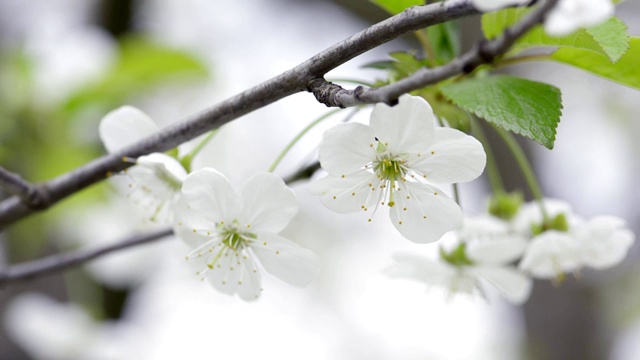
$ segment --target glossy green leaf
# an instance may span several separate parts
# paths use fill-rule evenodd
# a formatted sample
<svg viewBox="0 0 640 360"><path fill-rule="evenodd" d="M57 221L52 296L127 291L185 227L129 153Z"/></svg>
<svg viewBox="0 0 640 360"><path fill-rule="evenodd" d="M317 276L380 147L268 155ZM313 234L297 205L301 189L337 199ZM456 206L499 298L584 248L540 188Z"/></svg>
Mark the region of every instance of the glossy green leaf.
<svg viewBox="0 0 640 360"><path fill-rule="evenodd" d="M558 49L551 57L553 60L575 66L584 70L628 86L640 89L640 37L631 37L629 45L629 50L615 63L611 63L607 57L588 51L568 48Z"/></svg>
<svg viewBox="0 0 640 360"><path fill-rule="evenodd" d="M446 85L441 88L442 94L459 107L504 129L527 137L551 149L554 144L557 126L560 120L562 106L560 90L554 86L510 76L489 76L482 78L463 81Z"/></svg>

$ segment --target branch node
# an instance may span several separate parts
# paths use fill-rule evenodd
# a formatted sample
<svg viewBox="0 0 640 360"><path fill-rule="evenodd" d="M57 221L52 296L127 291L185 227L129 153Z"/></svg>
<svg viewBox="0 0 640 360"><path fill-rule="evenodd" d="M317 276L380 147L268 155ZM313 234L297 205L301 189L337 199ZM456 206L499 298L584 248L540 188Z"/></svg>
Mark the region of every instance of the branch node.
<svg viewBox="0 0 640 360"><path fill-rule="evenodd" d="M308 91L313 93L317 100L319 102L324 104L328 107L336 107L345 108L337 99L337 94L345 89L340 86L327 81L323 78L317 78L312 80L308 84Z"/></svg>
<svg viewBox="0 0 640 360"><path fill-rule="evenodd" d="M26 195L23 199L28 207L35 210L44 210L48 208L52 203L50 195L48 191L42 186L35 186L31 185Z"/></svg>

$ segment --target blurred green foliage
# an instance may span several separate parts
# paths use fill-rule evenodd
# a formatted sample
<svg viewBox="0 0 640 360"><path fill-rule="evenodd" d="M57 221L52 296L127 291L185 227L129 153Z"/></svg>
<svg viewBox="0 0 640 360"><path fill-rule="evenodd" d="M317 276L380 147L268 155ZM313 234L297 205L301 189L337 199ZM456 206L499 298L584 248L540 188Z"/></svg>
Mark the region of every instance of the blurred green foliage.
<svg viewBox="0 0 640 360"><path fill-rule="evenodd" d="M99 119L94 118L126 103L135 97L160 86L164 87L202 79L208 76L208 68L195 56L185 51L172 48L139 36L119 39L116 61L95 81L82 85L60 101L53 104L39 101L36 86L35 62L25 51L17 50L0 53L0 165L32 182L45 181L84 164L104 154L104 150L98 139L97 126ZM19 261L35 257L43 251L43 246L50 243L54 224L61 214L79 206L85 206L104 199L106 186L102 184L81 192L44 213L23 220L8 230L11 261Z"/></svg>

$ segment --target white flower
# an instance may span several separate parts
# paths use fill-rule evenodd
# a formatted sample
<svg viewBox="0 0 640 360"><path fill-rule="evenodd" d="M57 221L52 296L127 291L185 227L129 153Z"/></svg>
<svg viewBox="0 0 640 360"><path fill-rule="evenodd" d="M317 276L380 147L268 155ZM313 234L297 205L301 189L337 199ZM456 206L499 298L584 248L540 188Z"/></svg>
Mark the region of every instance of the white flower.
<svg viewBox="0 0 640 360"><path fill-rule="evenodd" d="M497 10L508 6L519 5L524 5L529 3L533 0L471 0L471 2L476 9L482 12L487 12Z"/></svg>
<svg viewBox="0 0 640 360"><path fill-rule="evenodd" d="M446 232L460 225L462 218L460 207L440 190L428 183L448 184L473 180L481 174L487 161L481 144L473 138L457 130L446 128L435 128L433 110L423 98L403 95L395 107L379 104L375 106L370 119L370 126L357 123L340 124L326 131L319 152L320 163L330 175L311 184L311 192L322 197L323 204L332 210L343 213L362 211L370 213L369 222L379 205L388 205L392 222L403 236L414 242L425 243L436 241Z"/></svg>
<svg viewBox="0 0 640 360"><path fill-rule="evenodd" d="M531 238L540 233L551 224L543 224L544 217L539 201L532 201L521 205L516 215L511 221L513 229L520 234L528 238ZM574 213L570 205L566 202L561 200L550 198L543 198L542 202L548 221L561 216L566 220L566 226L570 227L571 225L576 224L581 221Z"/></svg>
<svg viewBox="0 0 640 360"><path fill-rule="evenodd" d="M396 263L386 271L391 275L397 277L414 279L428 284L445 288L451 293L458 293L472 295L485 295L485 284L489 284L496 289L506 299L514 303L522 303L528 298L532 288L532 280L509 264L518 259L522 254L526 246L525 239L509 231L508 224L499 220L488 218L466 219L462 230L446 234L455 237L456 245L451 251L441 250L441 255L438 261L407 255L400 255L394 256Z"/></svg>
<svg viewBox="0 0 640 360"><path fill-rule="evenodd" d="M545 20L544 27L547 34L554 36L562 36L567 35L581 28L595 26L604 22L614 15L614 6L611 0L560 0L553 10L552 9Z"/></svg>
<svg viewBox="0 0 640 360"><path fill-rule="evenodd" d="M626 228L622 219L609 216L598 216L586 222L580 222L571 226L568 231L548 230L533 238L520 264L520 268L538 278L553 278L562 279L565 273L577 271L586 266L598 269L609 268L618 264L623 260L635 239L634 234Z"/></svg>
<svg viewBox="0 0 640 360"><path fill-rule="evenodd" d="M136 159L136 166L125 171L129 181L124 186L128 187L128 196L143 212L146 218L159 223L171 223L173 215L172 209L179 197L182 183L187 174L183 166L174 158L162 153L153 153L146 156L142 156ZM102 120L99 127L100 136L107 150L111 153L116 152L156 132L159 128L147 115L134 107L123 106L107 114Z"/></svg>
<svg viewBox="0 0 640 360"><path fill-rule="evenodd" d="M319 260L314 253L277 234L286 227L298 210L295 195L278 176L268 173L258 174L234 191L225 177L214 169L206 168L189 174L183 184L184 205L176 218L176 235L195 248L187 257L198 269L198 275L209 280L213 287L226 294L238 294L244 301L258 298L262 290L260 276L257 265L258 261L266 271L295 286L305 286L314 279L319 269Z"/></svg>

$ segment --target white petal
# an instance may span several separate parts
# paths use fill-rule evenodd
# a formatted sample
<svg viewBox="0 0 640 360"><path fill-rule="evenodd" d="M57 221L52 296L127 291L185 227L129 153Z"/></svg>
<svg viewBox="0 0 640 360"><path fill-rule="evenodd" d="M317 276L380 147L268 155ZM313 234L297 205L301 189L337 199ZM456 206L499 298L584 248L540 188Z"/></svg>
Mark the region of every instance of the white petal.
<svg viewBox="0 0 640 360"><path fill-rule="evenodd" d="M426 258L408 254L394 254L392 258L396 261L384 271L386 274L396 278L410 279L419 281L431 286L438 286L447 289L451 286L452 279L456 277L456 269L445 263Z"/></svg>
<svg viewBox="0 0 640 360"><path fill-rule="evenodd" d="M179 197L183 179L186 177L186 172L178 162L173 158L167 155L159 153L154 153L149 155L138 158L137 165L129 169L125 173L129 180L127 184L128 197L143 212L144 216L155 222L170 224L173 220L174 213L173 208ZM123 179L119 176L117 180Z"/></svg>
<svg viewBox="0 0 640 360"><path fill-rule="evenodd" d="M486 165L486 156L481 143L474 138L456 129L444 128L436 128L433 143L429 151L410 163L408 166L413 169L414 168L427 175L427 179L431 182L436 183L457 183L470 181L481 175Z"/></svg>
<svg viewBox="0 0 640 360"><path fill-rule="evenodd" d="M501 236L509 232L509 224L505 221L493 216L485 215L479 216L465 216L463 226L457 232L458 238L464 241L468 241L480 236Z"/></svg>
<svg viewBox="0 0 640 360"><path fill-rule="evenodd" d="M298 211L298 205L295 194L290 188L286 186L282 179L276 175L269 173L263 173L255 176L243 184L238 191L243 208L238 219L243 226L250 226L249 231L276 233L285 228Z"/></svg>
<svg viewBox="0 0 640 360"><path fill-rule="evenodd" d="M371 127L357 123L349 123L347 124L339 124L325 131L319 151L319 158L322 168L334 176L348 175L360 170L365 165L375 159L377 143Z"/></svg>
<svg viewBox="0 0 640 360"><path fill-rule="evenodd" d="M549 230L534 238L527 249L519 265L520 269L530 273L537 278L553 278L563 273L573 271L579 269L582 265L580 247L574 238L567 233Z"/></svg>
<svg viewBox="0 0 640 360"><path fill-rule="evenodd" d="M159 178L162 180L182 185L182 183L186 177L187 173L183 166L174 158L168 155L161 153L153 153L148 155L139 157L136 161L136 164L149 167L154 168Z"/></svg>
<svg viewBox="0 0 640 360"><path fill-rule="evenodd" d="M115 152L142 139L151 135L158 131L158 127L156 123L144 113L138 109L130 106L124 106L108 113L101 121L99 127L99 131L100 137L105 147L109 153Z"/></svg>
<svg viewBox="0 0 640 360"><path fill-rule="evenodd" d="M375 135L381 142L387 146L388 152L396 155L404 153L421 153L425 151L431 143L434 135L435 118L431 107L424 98L412 96L407 94L399 97L399 104L393 107L390 107L382 103L376 105L371 115L370 121L370 125Z"/></svg>
<svg viewBox="0 0 640 360"><path fill-rule="evenodd" d="M576 232L577 240L582 249L584 264L597 269L603 269L611 267L620 263L626 256L635 239L635 235L628 229L624 227L624 220L610 216L600 216L592 219Z"/></svg>
<svg viewBox="0 0 640 360"><path fill-rule="evenodd" d="M399 190L394 193L395 205L390 208L390 215L395 228L406 238L417 243L428 243L436 241L445 233L460 226L462 222L462 213L458 204L439 190L424 184L407 181L398 186Z"/></svg>
<svg viewBox="0 0 640 360"><path fill-rule="evenodd" d="M502 236L493 238L484 238L469 242L467 248L467 255L472 261L484 264L507 264L520 258L527 247L528 243L523 237L515 234L506 234Z"/></svg>
<svg viewBox="0 0 640 360"><path fill-rule="evenodd" d="M513 268L509 267L473 267L469 270L477 276L485 280L495 287L500 293L507 300L516 304L522 304L527 300L531 292L533 283L531 278L530 278Z"/></svg>
<svg viewBox="0 0 640 360"><path fill-rule="evenodd" d="M516 5L524 5L532 1L530 0L471 0L474 7L481 12L485 12L497 10L507 6Z"/></svg>
<svg viewBox="0 0 640 360"><path fill-rule="evenodd" d="M340 213L350 213L363 211L383 196L378 186L379 181L375 175L365 171L360 172L343 177L345 178L330 175L324 178L315 181L309 185L310 192L315 195L321 195L321 201L327 208Z"/></svg>
<svg viewBox="0 0 640 360"><path fill-rule="evenodd" d="M254 254L255 254L266 271L286 282L295 286L306 286L317 277L320 266L319 258L315 253L281 236L268 234L258 234L258 239L251 242L250 246Z"/></svg>
<svg viewBox="0 0 640 360"><path fill-rule="evenodd" d="M489 216L483 216L479 217L465 217L463 227L457 231L458 237L467 243L466 252L467 256L474 262L482 264L495 264L493 265L506 264L515 261L523 254L528 244L527 240L520 235L510 231L507 223L500 219Z"/></svg>
<svg viewBox="0 0 640 360"><path fill-rule="evenodd" d="M238 294L240 298L246 301L250 301L258 299L262 290L261 285L261 278L252 255L247 249L235 251L225 246L221 255L214 264L211 263L214 255L204 263L205 267L199 270L204 271L209 282L215 289L223 293L230 295ZM214 265L209 267L207 265Z"/></svg>
<svg viewBox="0 0 640 360"><path fill-rule="evenodd" d="M225 248L222 256L217 261L213 268L208 270L206 274L208 281L216 290L229 295L239 293L239 288L242 284L242 280L245 275L246 270L242 263L238 265L239 259L235 254L233 250L229 248ZM256 299L254 297L250 299Z"/></svg>
<svg viewBox="0 0 640 360"><path fill-rule="evenodd" d="M541 225L543 219L542 212L539 204L536 200L522 205L512 222L514 230L527 237L531 237L531 228L533 224ZM547 215L551 218L553 218L560 214L565 214L570 225L580 221L572 212L572 210L569 204L560 200L548 198L543 198L543 205Z"/></svg>
<svg viewBox="0 0 640 360"><path fill-rule="evenodd" d="M240 262L242 271L238 288L238 293L241 299L248 301L258 299L262 291L262 287L260 274L254 260L248 254L246 259L243 258L235 263Z"/></svg>
<svg viewBox="0 0 640 360"><path fill-rule="evenodd" d="M174 205L175 218L174 216L174 234L179 238L194 248L199 246L209 241L216 235L215 232L216 228L215 219L207 217L207 213L200 211L195 211L188 206L187 202L183 198ZM207 230L213 233L207 236Z"/></svg>
<svg viewBox="0 0 640 360"><path fill-rule="evenodd" d="M211 168L206 168L196 171L188 175L184 181L182 191L185 199L190 207L195 210L208 213L216 222L223 221L232 221L237 217L240 201L226 178L219 172Z"/></svg>

